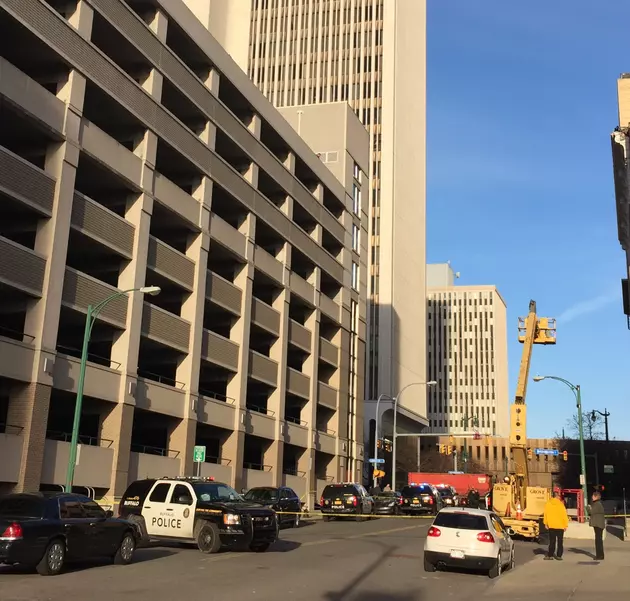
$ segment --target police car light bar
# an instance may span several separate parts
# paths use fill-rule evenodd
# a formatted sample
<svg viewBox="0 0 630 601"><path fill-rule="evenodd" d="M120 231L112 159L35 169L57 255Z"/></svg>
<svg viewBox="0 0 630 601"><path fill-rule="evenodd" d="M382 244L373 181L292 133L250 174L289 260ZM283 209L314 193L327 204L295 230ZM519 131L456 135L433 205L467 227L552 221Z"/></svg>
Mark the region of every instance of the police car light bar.
<svg viewBox="0 0 630 601"><path fill-rule="evenodd" d="M210 476L210 477L185 476L178 476L174 477L170 476L165 476L160 479L165 480L169 480L198 481L202 482L207 481L215 481L215 478Z"/></svg>

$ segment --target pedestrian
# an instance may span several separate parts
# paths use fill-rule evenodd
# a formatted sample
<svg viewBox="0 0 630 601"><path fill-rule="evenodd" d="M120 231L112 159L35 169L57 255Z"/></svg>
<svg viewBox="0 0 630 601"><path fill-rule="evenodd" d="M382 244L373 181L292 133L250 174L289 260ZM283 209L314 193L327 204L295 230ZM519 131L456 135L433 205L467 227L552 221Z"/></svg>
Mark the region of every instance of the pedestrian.
<svg viewBox="0 0 630 601"><path fill-rule="evenodd" d="M474 487L469 490L468 496L468 507L475 509L479 509L480 497L478 491Z"/></svg>
<svg viewBox="0 0 630 601"><path fill-rule="evenodd" d="M563 550L563 541L564 533L568 527L569 519L565 505L558 497L558 493L554 490L551 497L547 502L544 509L544 524L548 531L549 541L548 553L544 560L562 560Z"/></svg>
<svg viewBox="0 0 630 601"><path fill-rule="evenodd" d="M603 533L606 527L605 510L602 502L601 501L601 494L599 491L595 491L592 496L592 504L588 506L589 516L589 525L593 528L595 536L595 559L599 561L604 561Z"/></svg>

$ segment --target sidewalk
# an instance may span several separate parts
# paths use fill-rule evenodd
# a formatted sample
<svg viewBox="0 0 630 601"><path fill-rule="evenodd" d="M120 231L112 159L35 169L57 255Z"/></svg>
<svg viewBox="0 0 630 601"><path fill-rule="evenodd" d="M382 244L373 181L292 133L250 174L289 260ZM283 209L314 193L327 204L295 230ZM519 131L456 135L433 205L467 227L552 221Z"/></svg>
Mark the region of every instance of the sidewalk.
<svg viewBox="0 0 630 601"><path fill-rule="evenodd" d="M592 601L592 599L616 596L620 599L628 598L628 571L630 567L630 542L623 542L612 536L608 536L605 545L606 561L598 562L593 560L594 544L590 541L569 539L565 540L563 561L543 561L544 549L539 546L531 546L534 559L521 566L517 566L514 572L506 572L489 588L482 598L517 601L537 599L535 601Z"/></svg>

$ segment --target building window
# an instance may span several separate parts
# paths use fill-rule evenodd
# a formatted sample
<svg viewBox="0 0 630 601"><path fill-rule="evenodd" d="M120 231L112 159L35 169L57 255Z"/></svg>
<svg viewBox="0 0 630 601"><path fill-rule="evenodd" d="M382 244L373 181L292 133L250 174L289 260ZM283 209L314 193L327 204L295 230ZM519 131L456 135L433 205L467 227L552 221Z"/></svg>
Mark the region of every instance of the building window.
<svg viewBox="0 0 630 601"><path fill-rule="evenodd" d="M352 228L352 248L355 252L359 253L359 241L360 231L357 225L353 223Z"/></svg>
<svg viewBox="0 0 630 601"><path fill-rule="evenodd" d="M360 170L358 165L359 164L355 163L353 165L353 175L354 179L358 181L359 179L360 174Z"/></svg>
<svg viewBox="0 0 630 601"><path fill-rule="evenodd" d="M361 201L361 195L359 187L355 184L353 184L353 210L355 215L360 215Z"/></svg>
<svg viewBox="0 0 630 601"><path fill-rule="evenodd" d="M358 291L359 287L359 267L357 263L353 262L352 265L352 288Z"/></svg>

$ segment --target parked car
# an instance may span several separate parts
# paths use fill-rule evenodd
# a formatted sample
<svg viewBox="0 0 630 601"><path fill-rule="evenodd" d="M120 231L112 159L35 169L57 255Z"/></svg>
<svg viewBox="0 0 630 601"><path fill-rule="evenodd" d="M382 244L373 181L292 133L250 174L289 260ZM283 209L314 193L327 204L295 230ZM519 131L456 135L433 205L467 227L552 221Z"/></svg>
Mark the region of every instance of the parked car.
<svg viewBox="0 0 630 601"><path fill-rule="evenodd" d="M374 501L374 513L381 515L396 515L400 513L400 507L402 499L401 493L396 491L384 491L373 495Z"/></svg>
<svg viewBox="0 0 630 601"><path fill-rule="evenodd" d="M514 544L512 538L513 532L505 526L497 515L490 511L477 509L445 508L439 512L428 531L424 548L424 571L433 572L439 567L465 568L486 571L491 579L498 577L505 567L513 568L515 564Z"/></svg>
<svg viewBox="0 0 630 601"><path fill-rule="evenodd" d="M119 514L137 525L142 535L142 541L159 540L195 543L203 553L216 553L223 547L244 547L256 552L265 552L278 537L277 517L274 511L245 499L227 484L215 482L213 478L200 478L183 477L139 480L129 485L120 502Z"/></svg>
<svg viewBox="0 0 630 601"><path fill-rule="evenodd" d="M106 512L94 501L81 495L61 493L19 493L0 497L0 563L24 565L35 568L40 575L55 575L60 573L66 564L74 561L102 557L111 557L115 563L125 565L132 562L136 544L136 532L133 525L127 521L112 517L111 511Z"/></svg>
<svg viewBox="0 0 630 601"><path fill-rule="evenodd" d="M440 494L444 506L449 506L453 507L458 505L459 498L456 494L454 488L446 484L441 484L436 486L436 488Z"/></svg>
<svg viewBox="0 0 630 601"><path fill-rule="evenodd" d="M366 515L371 515L374 511L374 499L369 495L367 491L361 484L353 483L340 483L327 485L322 492L320 503L323 521L328 521L333 518L352 515L355 515L356 521L364 521Z"/></svg>
<svg viewBox="0 0 630 601"><path fill-rule="evenodd" d="M247 492L244 496L245 500L260 504L281 513L277 516L279 525L288 524L299 528L302 509L302 504L298 496L291 488L285 487L254 487ZM283 512L290 513L284 516Z"/></svg>
<svg viewBox="0 0 630 601"><path fill-rule="evenodd" d="M401 512L405 514L437 514L443 505L442 498L439 492L434 486L425 483L423 484L405 486L401 491L401 495L402 501L400 505Z"/></svg>

